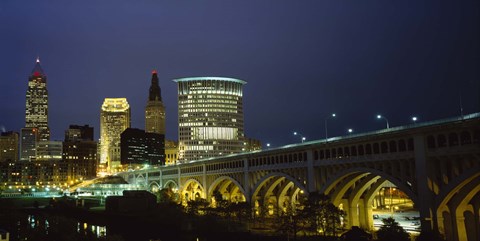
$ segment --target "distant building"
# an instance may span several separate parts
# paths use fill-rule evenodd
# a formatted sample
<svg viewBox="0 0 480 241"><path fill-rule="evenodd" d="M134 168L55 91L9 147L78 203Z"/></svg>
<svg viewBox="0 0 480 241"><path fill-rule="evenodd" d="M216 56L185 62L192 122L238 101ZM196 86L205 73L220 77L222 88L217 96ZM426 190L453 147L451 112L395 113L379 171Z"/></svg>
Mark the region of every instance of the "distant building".
<svg viewBox="0 0 480 241"><path fill-rule="evenodd" d="M245 145L245 151L248 152L259 150L262 150L262 145L261 141L256 139L250 138L246 138L244 143Z"/></svg>
<svg viewBox="0 0 480 241"><path fill-rule="evenodd" d="M80 140L89 141L93 141L94 139L94 129L88 125L81 126L77 125L71 125L68 127L70 128L65 131L65 141L75 141Z"/></svg>
<svg viewBox="0 0 480 241"><path fill-rule="evenodd" d="M165 143L165 164L168 165L176 164L178 159L178 142L169 140L166 140Z"/></svg>
<svg viewBox="0 0 480 241"><path fill-rule="evenodd" d="M36 161L57 161L62 160L63 144L61 141L40 141L37 143L36 150Z"/></svg>
<svg viewBox="0 0 480 241"><path fill-rule="evenodd" d="M8 132L4 132L0 134L0 162L7 162L5 161L11 162L18 161L19 159L18 153L19 139L19 134L16 132L10 131Z"/></svg>
<svg viewBox="0 0 480 241"><path fill-rule="evenodd" d="M195 77L176 79L174 81L178 83L178 104L179 126L179 161L194 160L236 153L240 153L244 147L243 94L243 86L246 82L238 79L219 77Z"/></svg>
<svg viewBox="0 0 480 241"><path fill-rule="evenodd" d="M109 172L116 172L120 164L120 135L125 129L129 128L131 124L130 107L126 98L106 98L101 108L100 127L100 164L107 164Z"/></svg>
<svg viewBox="0 0 480 241"><path fill-rule="evenodd" d="M68 180L68 164L62 161L58 161L46 160L47 161L18 162L4 163L0 163L0 181L6 185L53 185L53 184L60 185L65 185Z"/></svg>
<svg viewBox="0 0 480 241"><path fill-rule="evenodd" d="M156 70L152 71L151 85L149 89L149 95L147 105L145 109L145 131L147 132L156 133L160 134L165 135L165 109L162 100L161 93L161 89L159 86L159 81Z"/></svg>
<svg viewBox="0 0 480 241"><path fill-rule="evenodd" d="M20 160L24 161L28 161L35 160L36 154L36 147L37 143L39 140L39 133L37 128L22 128L21 131L20 138L21 136L20 143Z"/></svg>
<svg viewBox="0 0 480 241"><path fill-rule="evenodd" d="M86 125L84 126L70 125L69 129L65 131L65 139L63 143L63 160L67 162L69 167L69 179L71 180L95 178L97 173L97 143L93 139L93 127Z"/></svg>
<svg viewBox="0 0 480 241"><path fill-rule="evenodd" d="M139 129L131 128L127 128L121 135L121 165L142 165L146 164L153 165L164 165L165 163L164 135L155 133L150 133Z"/></svg>
<svg viewBox="0 0 480 241"><path fill-rule="evenodd" d="M50 131L48 125L48 99L47 82L47 78L42 68L41 68L39 59L37 57L36 63L33 69L29 78L28 87L26 94L25 127L30 128L37 128L38 132L39 140L44 141L48 141L50 138Z"/></svg>

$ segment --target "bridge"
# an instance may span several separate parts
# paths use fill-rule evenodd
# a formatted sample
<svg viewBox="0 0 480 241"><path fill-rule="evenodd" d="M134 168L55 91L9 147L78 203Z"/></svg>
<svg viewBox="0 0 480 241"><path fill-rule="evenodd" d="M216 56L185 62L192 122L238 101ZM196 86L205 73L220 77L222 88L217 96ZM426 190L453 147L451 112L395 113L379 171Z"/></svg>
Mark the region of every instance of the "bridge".
<svg viewBox="0 0 480 241"><path fill-rule="evenodd" d="M156 190L163 188L172 188L178 191L183 200L190 200L200 198L211 200L215 192L220 192L225 199L232 201L246 201L256 208L273 207L280 210L296 203L300 196L310 192L319 192L328 195L334 204L347 212L347 226L359 226L368 230L373 230L372 206L378 192L387 185L393 185L409 196L419 211L422 230L438 230L450 241L467 241L480 240L480 112L460 117L385 129L373 132L332 138L264 150L190 162L176 165L156 167L128 172L119 173L128 183L142 185L145 189Z"/></svg>

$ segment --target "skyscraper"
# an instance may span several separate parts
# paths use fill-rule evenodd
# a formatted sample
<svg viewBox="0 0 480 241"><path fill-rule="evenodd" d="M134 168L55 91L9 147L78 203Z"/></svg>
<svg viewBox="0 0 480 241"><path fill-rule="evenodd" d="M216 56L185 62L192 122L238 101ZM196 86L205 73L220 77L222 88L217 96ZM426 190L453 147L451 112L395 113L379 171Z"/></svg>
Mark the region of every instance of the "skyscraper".
<svg viewBox="0 0 480 241"><path fill-rule="evenodd" d="M38 132L39 132L37 128L33 128L29 127L31 128L23 128L21 129L20 140L20 160L25 161L27 161L34 160L36 155L36 147L39 137Z"/></svg>
<svg viewBox="0 0 480 241"><path fill-rule="evenodd" d="M173 80L178 83L178 103L179 125L179 161L193 160L210 157L242 152L244 144L243 99L242 101L243 86L246 82L238 79L219 77L194 77L177 79Z"/></svg>
<svg viewBox="0 0 480 241"><path fill-rule="evenodd" d="M114 172L116 168L120 165L120 136L123 131L131 126L131 122L130 107L126 98L105 98L104 102L101 108L100 127L100 164L107 164L109 172Z"/></svg>
<svg viewBox="0 0 480 241"><path fill-rule="evenodd" d="M145 109L145 131L165 135L165 110L164 106L162 102L161 92L161 88L159 86L159 80L155 69L152 73L151 85L149 89L149 96L146 108Z"/></svg>
<svg viewBox="0 0 480 241"><path fill-rule="evenodd" d="M28 87L26 94L26 105L25 118L26 122L25 127L30 128L37 128L39 133L38 137L40 141L48 141L50 138L50 131L48 125L48 99L47 82L47 78L42 68L41 68L39 59L37 57L36 63L33 69L29 78Z"/></svg>
<svg viewBox="0 0 480 241"><path fill-rule="evenodd" d="M94 128L87 125L82 126L76 125L70 125L68 129L65 132L65 139L63 143L63 160L68 163L69 171L68 176L71 180L82 179L88 179L96 177L97 169L97 143L93 140Z"/></svg>

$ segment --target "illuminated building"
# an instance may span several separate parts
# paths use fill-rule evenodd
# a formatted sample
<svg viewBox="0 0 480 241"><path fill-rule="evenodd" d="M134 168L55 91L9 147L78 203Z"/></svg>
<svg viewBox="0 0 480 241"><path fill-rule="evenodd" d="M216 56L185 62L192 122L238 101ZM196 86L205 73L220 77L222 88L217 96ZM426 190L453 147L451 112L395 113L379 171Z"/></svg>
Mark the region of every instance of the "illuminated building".
<svg viewBox="0 0 480 241"><path fill-rule="evenodd" d="M62 160L63 145L61 141L38 141L36 147L36 161L57 161Z"/></svg>
<svg viewBox="0 0 480 241"><path fill-rule="evenodd" d="M21 129L20 150L20 160L25 161L27 161L34 160L36 155L36 147L39 137L37 128L23 128Z"/></svg>
<svg viewBox="0 0 480 241"><path fill-rule="evenodd" d="M165 164L167 165L176 164L176 163L178 159L178 142L169 140L166 140L165 143Z"/></svg>
<svg viewBox="0 0 480 241"><path fill-rule="evenodd" d="M97 143L93 139L93 127L86 125L84 126L70 125L69 129L65 131L65 139L63 143L63 160L68 163L69 171L68 175L70 180L95 178L97 169Z"/></svg>
<svg viewBox="0 0 480 241"><path fill-rule="evenodd" d="M147 132L156 133L160 134L165 135L165 109L163 103L162 104L161 90L159 86L159 80L155 69L152 73L151 85L149 89L149 96L146 108L145 109L145 131Z"/></svg>
<svg viewBox="0 0 480 241"><path fill-rule="evenodd" d="M260 140L249 138L245 138L245 143L244 141L245 147L245 151L248 152L259 150L262 150L262 145Z"/></svg>
<svg viewBox="0 0 480 241"><path fill-rule="evenodd" d="M100 164L106 164L109 171L115 173L115 169L119 167L120 163L120 136L123 131L130 127L131 122L130 107L126 98L105 98L104 102L101 108L100 125Z"/></svg>
<svg viewBox="0 0 480 241"><path fill-rule="evenodd" d="M242 90L243 86L246 82L238 79L219 77L193 77L176 79L174 81L178 83L178 103L179 125L179 161L185 161L194 160L241 152L244 147L244 132L243 111Z"/></svg>
<svg viewBox="0 0 480 241"><path fill-rule="evenodd" d="M36 63L33 69L29 78L28 87L26 94L26 101L25 118L26 122L25 127L30 128L37 128L39 133L39 140L44 141L48 141L50 138L50 131L48 125L48 99L47 82L47 78L43 71L43 69L41 68L39 59L37 57Z"/></svg>
<svg viewBox="0 0 480 241"><path fill-rule="evenodd" d="M142 130L133 128L127 128L121 135L121 165L143 165L147 164L152 165L164 165L165 161L164 139L164 135L155 133L146 132Z"/></svg>
<svg viewBox="0 0 480 241"><path fill-rule="evenodd" d="M19 138L19 134L16 132L8 131L10 132L4 132L0 134L0 162L4 162L7 161L11 162L18 161L18 152Z"/></svg>

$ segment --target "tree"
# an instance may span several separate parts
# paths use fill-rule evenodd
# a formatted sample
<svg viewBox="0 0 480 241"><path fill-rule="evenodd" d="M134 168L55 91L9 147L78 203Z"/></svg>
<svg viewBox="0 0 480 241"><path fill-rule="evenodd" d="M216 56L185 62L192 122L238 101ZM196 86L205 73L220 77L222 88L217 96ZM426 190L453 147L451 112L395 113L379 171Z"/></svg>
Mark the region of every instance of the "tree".
<svg viewBox="0 0 480 241"><path fill-rule="evenodd" d="M377 234L378 240L383 241L409 241L410 239L409 234L392 218L385 218L387 219L382 219L383 224L377 232Z"/></svg>
<svg viewBox="0 0 480 241"><path fill-rule="evenodd" d="M352 226L350 230L345 233L340 237L342 237L344 241L367 241L371 240L371 235L363 230L357 226Z"/></svg>
<svg viewBox="0 0 480 241"><path fill-rule="evenodd" d="M309 230L316 233L319 231L325 236L329 235L336 236L343 229L342 220L344 220L346 216L345 212L332 204L329 197L323 194L315 193L310 193L304 202L304 206L302 210L302 216L304 216L308 223Z"/></svg>
<svg viewBox="0 0 480 241"><path fill-rule="evenodd" d="M157 201L160 203L172 203L177 202L176 198L176 194L169 188L163 188L156 193L157 197Z"/></svg>

